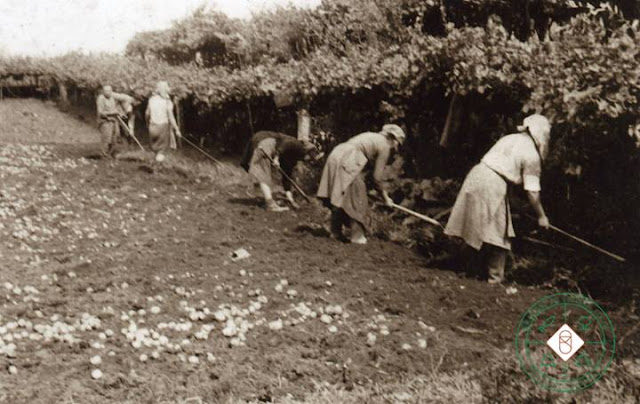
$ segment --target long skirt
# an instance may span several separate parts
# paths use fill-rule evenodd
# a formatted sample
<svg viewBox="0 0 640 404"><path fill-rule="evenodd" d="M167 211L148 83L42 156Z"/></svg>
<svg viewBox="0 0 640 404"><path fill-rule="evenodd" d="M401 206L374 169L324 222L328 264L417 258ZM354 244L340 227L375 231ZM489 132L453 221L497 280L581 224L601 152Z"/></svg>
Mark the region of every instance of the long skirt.
<svg viewBox="0 0 640 404"><path fill-rule="evenodd" d="M479 251L484 243L505 249L510 250L511 246L511 238L515 237L508 200L508 184L503 178L483 163L480 163L473 168L467 176L458 195L445 230L445 234L462 238L470 246Z"/></svg>
<svg viewBox="0 0 640 404"><path fill-rule="evenodd" d="M266 131L260 131L253 136L247 143L243 152L242 158L240 164L241 167L248 171L250 166L251 161L254 152L260 142L268 138L276 138L275 134L276 135L282 135L276 132Z"/></svg>
<svg viewBox="0 0 640 404"><path fill-rule="evenodd" d="M249 164L249 173L253 178L255 182L267 184L269 186L273 186L272 173L272 164L269 158L275 155L276 145L276 140L272 138L267 138L260 142L254 151Z"/></svg>
<svg viewBox="0 0 640 404"><path fill-rule="evenodd" d="M149 125L149 136L151 145L151 150L157 153L160 152L166 152L171 148L175 148L175 137L172 142L173 133L169 124L153 124L153 123Z"/></svg>
<svg viewBox="0 0 640 404"><path fill-rule="evenodd" d="M368 161L364 154L351 144L344 143L335 147L330 154L324 168L317 195L330 207L342 209L352 219L364 226L368 212L368 201L366 185L364 179L364 169Z"/></svg>

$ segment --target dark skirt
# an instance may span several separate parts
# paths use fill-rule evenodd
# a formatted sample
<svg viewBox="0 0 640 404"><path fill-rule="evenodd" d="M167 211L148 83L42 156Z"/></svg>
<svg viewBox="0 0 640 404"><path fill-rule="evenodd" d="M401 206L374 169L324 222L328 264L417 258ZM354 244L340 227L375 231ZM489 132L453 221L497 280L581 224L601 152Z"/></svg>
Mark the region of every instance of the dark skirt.
<svg viewBox="0 0 640 404"><path fill-rule="evenodd" d="M171 128L169 124L149 124L149 136L151 144L151 150L157 153L160 152L165 152L169 150L171 145Z"/></svg>

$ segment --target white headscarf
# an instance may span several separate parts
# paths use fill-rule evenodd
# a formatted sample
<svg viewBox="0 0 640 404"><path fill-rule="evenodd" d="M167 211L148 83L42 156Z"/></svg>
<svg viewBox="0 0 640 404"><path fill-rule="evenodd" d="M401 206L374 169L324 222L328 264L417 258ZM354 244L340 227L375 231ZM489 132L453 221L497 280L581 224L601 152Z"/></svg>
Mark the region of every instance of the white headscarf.
<svg viewBox="0 0 640 404"><path fill-rule="evenodd" d="M168 99L169 97L170 89L168 83L165 81L159 81L156 86L156 88L155 93L163 98L164 98Z"/></svg>
<svg viewBox="0 0 640 404"><path fill-rule="evenodd" d="M397 140L399 144L403 144L406 138L405 132L397 125L393 124L388 124L383 126L381 133L392 136L393 138Z"/></svg>
<svg viewBox="0 0 640 404"><path fill-rule="evenodd" d="M525 118L522 125L517 127L519 132L526 132L530 134L537 148L542 159L546 159L548 153L550 137L551 125L548 119L542 115L538 114L534 114Z"/></svg>

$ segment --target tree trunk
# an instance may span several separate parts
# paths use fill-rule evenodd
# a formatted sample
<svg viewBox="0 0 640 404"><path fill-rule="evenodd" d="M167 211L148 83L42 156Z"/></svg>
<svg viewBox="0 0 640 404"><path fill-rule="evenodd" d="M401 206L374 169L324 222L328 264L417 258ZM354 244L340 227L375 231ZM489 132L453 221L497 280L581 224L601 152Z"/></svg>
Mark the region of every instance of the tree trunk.
<svg viewBox="0 0 640 404"><path fill-rule="evenodd" d="M299 110L297 115L298 119L298 128L297 137L299 140L308 141L310 140L311 120L311 116L308 110L304 108Z"/></svg>
<svg viewBox="0 0 640 404"><path fill-rule="evenodd" d="M69 103L68 99L68 95L67 88L65 84L65 83L60 82L58 83L59 93L59 100L61 104L66 105Z"/></svg>
<svg viewBox="0 0 640 404"><path fill-rule="evenodd" d="M246 102L246 103L248 118L250 133L251 138L255 133L255 131L253 123L253 116L249 101Z"/></svg>

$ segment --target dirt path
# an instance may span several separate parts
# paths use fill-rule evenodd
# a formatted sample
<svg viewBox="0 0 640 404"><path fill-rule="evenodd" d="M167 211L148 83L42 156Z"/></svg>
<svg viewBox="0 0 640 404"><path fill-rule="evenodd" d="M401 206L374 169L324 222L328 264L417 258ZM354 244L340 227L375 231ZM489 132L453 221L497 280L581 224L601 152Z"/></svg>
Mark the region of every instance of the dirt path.
<svg viewBox="0 0 640 404"><path fill-rule="evenodd" d="M87 160L97 141L95 130L37 101L0 102L0 117L9 121L9 130L0 131L1 222L0 319L0 368L0 402L21 403L74 402L177 402L196 396L207 402L305 397L327 384L344 390L385 388L379 396L395 402L393 394L405 393L402 383L438 374L447 390L439 393L443 402L459 396L470 402L478 401L487 381L474 381L466 391L459 384L487 370L488 364L501 360L514 366L513 330L520 316L534 300L551 292L518 287L518 293L509 296L501 286L492 286L426 266L422 258L399 246L374 239L367 248L337 243L314 232L326 219L324 211L314 205L292 214L267 213L259 207L245 178L236 172L213 178L185 159L175 158L152 172L144 162ZM251 257L233 263L231 253L245 247ZM515 382L527 384L526 378L514 371ZM102 377L94 381L91 370L100 368ZM99 354L102 364L90 364L90 359Z"/></svg>

